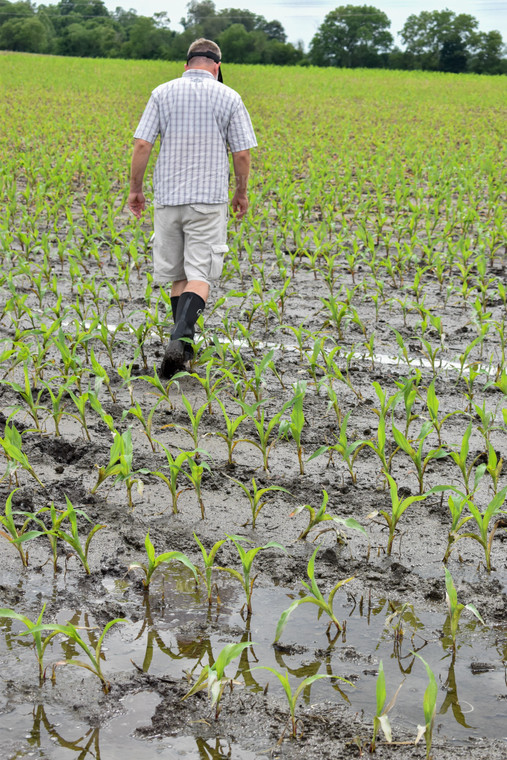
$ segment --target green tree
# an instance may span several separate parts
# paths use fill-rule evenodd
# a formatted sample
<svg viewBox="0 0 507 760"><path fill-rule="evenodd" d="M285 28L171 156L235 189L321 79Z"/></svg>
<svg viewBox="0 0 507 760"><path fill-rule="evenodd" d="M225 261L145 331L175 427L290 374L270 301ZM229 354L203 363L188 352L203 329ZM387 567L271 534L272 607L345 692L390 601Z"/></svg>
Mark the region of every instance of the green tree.
<svg viewBox="0 0 507 760"><path fill-rule="evenodd" d="M468 14L456 14L447 8L441 11L424 11L417 15L413 14L409 16L400 34L403 41L406 45L406 51L414 56L418 68L429 70L466 71L468 61L479 40L479 36L477 31L478 21L472 16Z"/></svg>
<svg viewBox="0 0 507 760"><path fill-rule="evenodd" d="M260 54L256 47L256 40L252 32L248 32L242 24L233 24L220 34L218 38L218 43L221 49L224 61L238 63L256 63L260 62ZM253 60L257 56L258 60Z"/></svg>
<svg viewBox="0 0 507 760"><path fill-rule="evenodd" d="M393 43L393 37L389 31L390 21L386 14L374 7L365 5L360 6L346 5L337 8L328 14L310 44L310 61L316 65L325 66L335 66L352 68L359 67L379 67L387 65L387 54Z"/></svg>
<svg viewBox="0 0 507 760"><path fill-rule="evenodd" d="M474 54L469 63L469 67L470 71L480 74L507 74L507 52L501 35L499 31L494 30L487 33L480 33Z"/></svg>
<svg viewBox="0 0 507 760"><path fill-rule="evenodd" d="M0 48L16 51L22 51L36 53L43 53L47 52L49 45L48 33L43 23L35 17L29 17L25 18L11 18L0 26Z"/></svg>

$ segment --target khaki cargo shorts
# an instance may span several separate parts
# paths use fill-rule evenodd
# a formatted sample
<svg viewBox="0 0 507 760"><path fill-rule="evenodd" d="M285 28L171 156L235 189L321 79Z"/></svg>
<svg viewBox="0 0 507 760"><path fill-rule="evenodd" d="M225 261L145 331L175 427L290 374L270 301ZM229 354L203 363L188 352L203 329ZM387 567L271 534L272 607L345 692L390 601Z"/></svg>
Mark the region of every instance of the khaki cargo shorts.
<svg viewBox="0 0 507 760"><path fill-rule="evenodd" d="M228 208L227 204L191 204L175 206L164 206L155 203L154 218L154 235L153 250L154 280L161 284L183 280L197 280L209 283L219 278L222 272L224 255L229 250L226 241Z"/></svg>

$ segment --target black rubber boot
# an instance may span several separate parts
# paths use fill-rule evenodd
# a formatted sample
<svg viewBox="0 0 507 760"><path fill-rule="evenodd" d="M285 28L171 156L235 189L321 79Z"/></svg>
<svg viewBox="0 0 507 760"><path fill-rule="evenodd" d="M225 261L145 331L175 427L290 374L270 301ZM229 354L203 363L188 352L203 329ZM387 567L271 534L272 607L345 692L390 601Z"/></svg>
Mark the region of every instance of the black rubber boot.
<svg viewBox="0 0 507 760"><path fill-rule="evenodd" d="M205 307L205 302L198 294L191 292L184 292L179 298L177 306L175 324L170 341L166 348L160 373L163 377L168 378L185 369L185 363L193 357L193 347L192 342L195 332L195 323Z"/></svg>
<svg viewBox="0 0 507 760"><path fill-rule="evenodd" d="M172 296L170 297L173 320L174 324L176 324L177 314L177 309L179 301L179 296Z"/></svg>

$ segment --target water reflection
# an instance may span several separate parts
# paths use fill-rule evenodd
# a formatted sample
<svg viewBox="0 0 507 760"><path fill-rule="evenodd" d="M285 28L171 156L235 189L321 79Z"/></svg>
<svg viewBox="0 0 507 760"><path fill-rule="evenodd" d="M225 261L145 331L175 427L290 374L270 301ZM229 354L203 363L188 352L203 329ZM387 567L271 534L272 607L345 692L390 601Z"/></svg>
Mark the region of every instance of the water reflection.
<svg viewBox="0 0 507 760"><path fill-rule="evenodd" d="M451 661L448 672L447 678L443 685L446 690L446 695L443 703L439 711L440 716L445 714L450 706L456 721L465 728L475 730L474 726L470 725L466 722L465 715L459 701L455 670L456 652L452 652ZM463 704L468 708L467 712L472 712L473 708L468 702Z"/></svg>
<svg viewBox="0 0 507 760"><path fill-rule="evenodd" d="M95 758L95 760L100 760L101 757L99 745L99 727L90 728L82 735L75 739L66 739L59 732L60 726L51 722L47 716L44 706L40 704L34 707L33 714L33 725L27 737L27 741L30 746L40 749L46 748L48 743L44 734L46 734L54 745L69 750L77 754L77 760L85 760L85 758ZM24 749L17 752L16 755L12 756L12 760L26 756L26 750Z"/></svg>

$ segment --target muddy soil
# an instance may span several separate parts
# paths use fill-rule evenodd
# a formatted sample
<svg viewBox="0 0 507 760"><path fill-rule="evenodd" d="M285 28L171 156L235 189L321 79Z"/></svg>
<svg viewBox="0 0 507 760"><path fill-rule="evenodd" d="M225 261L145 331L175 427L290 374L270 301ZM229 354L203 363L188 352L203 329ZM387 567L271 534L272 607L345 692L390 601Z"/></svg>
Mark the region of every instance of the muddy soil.
<svg viewBox="0 0 507 760"><path fill-rule="evenodd" d="M1 436L10 414L23 438L23 450L44 488L24 470L18 469L19 486L12 497L13 509L29 513L52 504L63 510L67 498L94 523L105 525L90 541L88 576L70 546L59 542L57 570L53 569L49 540L43 535L26 543L29 565L23 568L16 547L1 538L0 605L35 620L45 604L44 622L73 623L92 644L108 621L121 618L106 635L101 664L111 690L105 694L97 677L78 667L54 663L85 657L61 634L45 650L46 680L39 684L34 650L21 622L0 620L0 740L3 758L166 758L357 757L371 744L378 664L383 660L389 701L403 680L401 691L389 715L393 731L393 745L378 736L377 758L424 758L424 739L414 747L417 725L424 722L423 697L429 678L415 651L429 662L439 685L432 757L500 760L507 757L507 542L501 525L492 541L492 572L485 570L483 548L471 538L461 539L447 561L462 603L475 605L485 624L464 610L453 656L447 616L443 563L451 521L446 494L435 493L409 506L400 521L390 557L387 553L387 528L380 510L390 510L391 499L378 457L370 446L361 447L351 473L337 451L308 460L322 445L336 443L343 417L349 412L348 441L377 441L380 402L372 383L376 382L391 396L409 376L418 378L409 437L415 440L428 414L424 399L434 376L441 417L456 411L442 425L442 448L459 452L469 421L473 422L467 466L473 479L487 447L468 394L493 415L489 440L499 455L505 453L504 394L493 385L499 341L492 329L481 352L471 352L480 372L471 389L466 367L460 378L460 357L476 334L469 310L444 292L428 272L422 280L426 301L443 320L445 337L434 368L428 366L416 336L421 318L414 307L407 314L396 301L397 288L388 286L378 314L366 288L352 300L368 335L375 334L375 352L369 356L360 324L344 319L341 338L321 299L330 296L322 275L296 260L281 322L310 332L300 348L293 332L270 313L266 318L249 286L248 260L239 258L240 270L228 267L208 306L200 349L189 374L172 383L152 414L153 449L137 417L127 413L137 401L146 416L161 394L147 379L163 355L160 337L150 331L145 339L146 371L133 334L123 331L112 349L114 367L133 362L131 383L125 384L111 367L103 345L95 337L88 344L110 376L112 397L103 383L98 396L115 429L132 432L134 469L142 483L142 494L134 484L131 509L125 484L109 478L92 493L100 468L108 465L112 436L105 421L88 405L88 437L68 395L58 437L47 392L39 397L41 430L37 431L18 392L6 383L1 386ZM206 358L215 357L217 394L231 418L241 413L238 397L252 405L255 369L272 349L272 365L264 368L258 383L268 421L293 397L293 384L305 381L302 475L295 440L289 435L275 439L280 426L274 427L266 471L253 419L244 419L236 432L232 464L228 462L224 414L215 398L204 410L193 442L190 416L182 400L188 399L194 414L205 404ZM147 590L132 563L146 562L145 539L148 532L157 553L179 551L201 568L202 558L194 532L207 550L226 536L243 536L245 548L279 544L258 551L253 566L252 614L246 612L244 591L234 575L215 568L211 605L188 569L175 562L160 567ZM182 701L204 665L212 664L224 644L252 642L227 669L235 684L224 691L217 721L205 691ZM341 632L311 603L294 609L278 642L273 644L279 615L303 594L308 562L318 545L315 578L325 598L338 581L353 578L338 590L333 604ZM195 446L201 448L203 517L189 478L179 475L177 513L173 513L169 487L155 472L168 473L163 445L174 456ZM316 332L325 337L325 351L342 346L335 359L344 379L334 378L339 414L329 402L321 364L311 367ZM287 671L294 690L302 679L318 673L327 676L307 686L296 705L298 739L290 739L288 703L275 675L259 666ZM234 349L245 369L236 388L220 367L220 347L243 339L235 323L249 324L253 338ZM464 486L458 466L449 456L429 462L424 474L424 490L441 485ZM420 493L415 465L402 451L395 452L391 470L404 499ZM326 490L330 515L358 520L367 535L341 523L324 522L299 539L310 518L308 509L292 515L300 504L319 508ZM147 262L122 306L141 324ZM278 487L266 492L253 530L248 497L236 480L252 490L254 480L258 488ZM236 545L228 539L217 552L216 565L241 570ZM273 255L263 252L268 291L284 285ZM56 350L49 350L44 377L55 391L61 362ZM483 476L475 497L482 510L493 497L491 476ZM370 279L366 273L336 270L346 288ZM106 258L100 271L89 270L99 281L118 276ZM395 426L405 431L405 406L401 399L394 412ZM113 305L100 319L111 327L123 318ZM6 476L0 486L0 504L5 503L14 486ZM70 304L74 297L64 270L59 288ZM17 281L34 311L38 307L28 282ZM424 455L439 444L434 430L424 443ZM503 320L504 306L491 303L492 319ZM7 316L0 325L4 339L14 337ZM392 328L404 336L408 353L404 358ZM3 377L22 382L22 365ZM79 516L79 534L86 536L90 524ZM388 453L396 451L388 425ZM504 276L504 270L495 265L490 276ZM167 314L163 328L167 336L171 321ZM507 483L501 472L497 491ZM281 417L290 420L290 406Z"/></svg>

